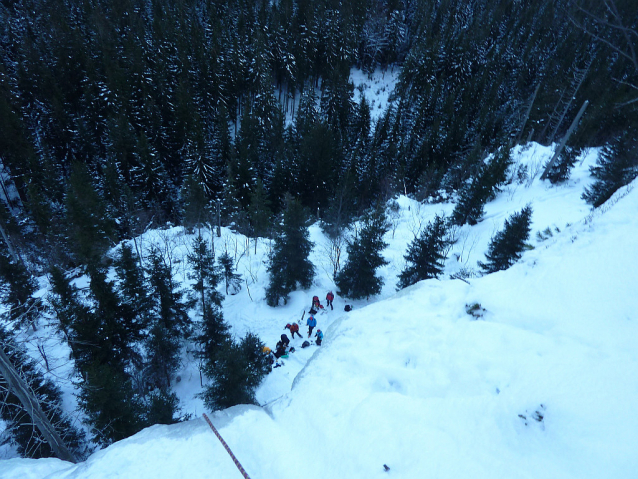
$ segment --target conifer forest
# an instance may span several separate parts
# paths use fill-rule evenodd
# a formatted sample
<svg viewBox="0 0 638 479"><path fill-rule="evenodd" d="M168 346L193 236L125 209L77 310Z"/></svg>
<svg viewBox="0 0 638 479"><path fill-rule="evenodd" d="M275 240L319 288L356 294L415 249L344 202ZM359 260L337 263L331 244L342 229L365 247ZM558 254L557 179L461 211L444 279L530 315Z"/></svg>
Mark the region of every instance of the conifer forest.
<svg viewBox="0 0 638 479"><path fill-rule="evenodd" d="M361 237L346 245L350 256L371 254L377 258L365 279L355 259L333 274L346 297L365 298L381 289L374 273L388 226L380 210L399 193L429 203L458 195L456 209L450 219L437 217L406 257L413 265L400 277L400 288L441 273L446 228L479 222L484 204L503 181L511 147L531 141L546 145L567 141L548 175L552 184L567 180L577 152L586 147L603 147L602 161L592 173L598 180L584 198L596 207L638 174L638 3L634 0L3 0L0 4L0 279L4 312L0 327L1 351L22 374L73 458L86 456L92 443L101 447L131 435L149 425L184 420L171 385L183 340L196 345L202 372L213 383L202 395L211 410L254 401L254 389L270 368L260 353L264 345L255 334L233 339L222 313L222 294L241 287L230 256L217 254L199 234L188 260L194 286L188 289L174 280L174 266L158 248L148 252L143 261L134 238L151 229L182 225L191 231L228 227L251 238L273 239L268 305L284 304L292 289L311 286L313 265L300 260L294 272L291 258L307 257L310 246L305 227L319 220L325 233L336 241L354 221L363 221ZM75 362L77 395L87 430L72 425L59 406L61 390L43 375L12 336L35 326L40 314L55 316ZM48 441L32 431L30 414L0 375L0 417L24 457L62 456ZM350 72L399 72L387 109L375 117L363 91L357 102ZM505 230L492 243L486 271L504 269L516 260L526 236L509 240ZM529 207L508 222L529 234ZM39 276L50 279L49 297L34 297ZM82 274L90 279L82 292L71 281ZM512 252L498 252L499 241L515 242ZM115 257L106 251L126 240ZM188 311L197 311L198 323L192 323Z"/></svg>

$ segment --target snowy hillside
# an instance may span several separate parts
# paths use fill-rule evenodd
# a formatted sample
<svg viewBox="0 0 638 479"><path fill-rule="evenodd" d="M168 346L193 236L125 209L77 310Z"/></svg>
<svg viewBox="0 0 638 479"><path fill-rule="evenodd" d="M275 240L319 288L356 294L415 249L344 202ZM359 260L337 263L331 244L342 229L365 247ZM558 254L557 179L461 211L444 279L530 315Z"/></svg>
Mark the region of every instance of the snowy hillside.
<svg viewBox="0 0 638 479"><path fill-rule="evenodd" d="M621 190L604 207L592 212L579 196L589 181L588 167L595 162L596 151L585 153L566 185L554 187L537 179L540 166L551 156L551 149L535 145L514 154L529 176L510 183L486 209L485 219L476 226L463 226L448 259L445 278L423 282L396 293L397 274L403 269L406 246L437 212L452 212L453 203L420 204L403 197L398 199L399 210L385 239L390 244L384 253L390 263L380 271L386 281L381 296L356 302L351 313L342 311L346 300L336 297L334 310L318 315L318 325L325 333L324 345L300 349L301 339L292 340L298 351L267 377L256 395L263 407L238 406L209 416L252 479L285 478L632 478L638 469L638 415L634 409L638 398L638 241L638 193L635 182ZM91 456L86 462L75 466L55 459L39 460L9 459L0 462L0 478L88 478L131 477L136 479L242 477L201 416L204 406L194 395L201 389L197 364L186 356L176 389L185 411L195 415L193 420L173 426L154 426ZM226 298L223 313L238 337L251 329L272 347L288 322L300 320L314 293L323 299L330 288L336 292L321 230L316 225L311 228L317 274L312 290L295 292L286 307L268 308L263 298L268 278L264 261L270 244L264 240L255 245L226 231L215 242L217 251L231 250L239 260L239 271L248 280L238 295ZM449 274L476 269L476 260L482 260L490 239L507 217L527 204L533 205L531 249L509 270L465 281L449 279ZM146 234L144 244L160 241L170 244L177 261L188 251L189 239L180 228ZM476 305L480 318L467 314L467 305Z"/></svg>

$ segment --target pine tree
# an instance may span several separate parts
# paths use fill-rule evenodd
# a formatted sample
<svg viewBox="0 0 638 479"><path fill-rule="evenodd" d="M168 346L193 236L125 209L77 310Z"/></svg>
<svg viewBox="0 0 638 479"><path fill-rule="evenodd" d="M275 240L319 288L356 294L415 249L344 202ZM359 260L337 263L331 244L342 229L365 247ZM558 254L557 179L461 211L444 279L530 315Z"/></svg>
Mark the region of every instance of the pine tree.
<svg viewBox="0 0 638 479"><path fill-rule="evenodd" d="M211 154L210 145L206 145L207 141L204 137L204 130L200 118L197 118L193 129L195 138L189 138L186 143L183 149L185 154L184 163L185 170L188 174L187 179L190 175L198 185L204 196L209 198L213 192L217 176L222 171L217 171L215 158Z"/></svg>
<svg viewBox="0 0 638 479"><path fill-rule="evenodd" d="M181 195L183 207L182 214L183 217L182 224L191 232L193 227L200 227L207 222L208 217L207 210L208 201L204 189L194 176L190 175L185 179Z"/></svg>
<svg viewBox="0 0 638 479"><path fill-rule="evenodd" d="M105 167L103 193L108 215L115 222L119 238L130 238L139 226L139 218L136 214L136 210L135 199L132 191L126 183L122 174L121 174L115 161L109 161Z"/></svg>
<svg viewBox="0 0 638 479"><path fill-rule="evenodd" d="M466 223L473 225L477 223L482 217L484 213L484 205L494 197L496 192L499 190L499 186L505 182L507 170L512 162L509 148L501 148L487 164L482 166L477 176L461 191L459 199L452 214L451 219L453 224L461 226Z"/></svg>
<svg viewBox="0 0 638 479"><path fill-rule="evenodd" d="M355 198L355 186L353 178L349 173L341 177L335 189L335 193L330 199L328 206L324 211L321 220L321 227L324 233L332 240L343 236L344 231L349 228L354 218L356 209Z"/></svg>
<svg viewBox="0 0 638 479"><path fill-rule="evenodd" d="M130 339L120 323L118 301L114 292L103 271L92 269L91 294L93 304L81 297L76 287L71 284L60 269L54 267L51 271L52 294L50 300L73 353L76 369L81 379L79 384L80 392L78 396L80 408L84 411L96 443L106 445L134 434L147 425L143 422L144 410L141 400L135 395L130 376L125 370L125 363L136 355L131 348Z"/></svg>
<svg viewBox="0 0 638 479"><path fill-rule="evenodd" d="M99 262L102 255L115 239L113 223L106 215L106 205L93 186L88 169L82 164L74 163L66 198L66 207L69 232L69 238L72 248L80 261L86 264Z"/></svg>
<svg viewBox="0 0 638 479"><path fill-rule="evenodd" d="M222 298L221 294L217 292L216 288L221 280L221 274L220 269L215 263L215 258L213 253L206 242L201 235L197 235L192 242L192 252L187 255L187 260L192 269L188 276L192 280L196 280L192 287L195 293L192 299L198 301L202 311L202 314L206 314L206 310L213 305L221 306Z"/></svg>
<svg viewBox="0 0 638 479"><path fill-rule="evenodd" d="M138 432L146 426L144 419L144 407L142 401L134 392L130 378L119 365L93 361L83 365L81 372L84 379L80 386L80 392L78 396L79 406L86 415L87 421L91 428L94 442L104 446L128 437Z"/></svg>
<svg viewBox="0 0 638 479"><path fill-rule="evenodd" d="M114 262L114 266L117 279L117 291L120 298L121 306L125 311L124 314L128 318L129 325L133 338L141 339L143 332L148 326L150 319L150 315L149 311L152 306L148 288L149 286L143 270L140 266L137 259L134 255L132 248L129 243L122 243L120 252Z"/></svg>
<svg viewBox="0 0 638 479"><path fill-rule="evenodd" d="M38 318L41 311L41 305L40 300L33 297L37 289L37 284L35 280L29 273L21 261L16 261L4 253L0 253L0 292L3 297L2 301L8 310L4 316L11 322L13 322L15 327L31 326L35 332Z"/></svg>
<svg viewBox="0 0 638 479"><path fill-rule="evenodd" d="M376 275L376 269L389 263L381 254L382 250L388 245L383 240L383 236L389 229L384 212L368 213L363 221L357 236L347 244L348 258L343 268L334 279L339 290L338 295L354 299L364 298L380 293L384 280Z"/></svg>
<svg viewBox="0 0 638 479"><path fill-rule="evenodd" d="M401 289L414 284L422 280L439 277L443 272L444 264L449 249L453 242L448 236L447 220L442 216L436 215L433 221L429 223L419 237L414 239L408 248L407 254L404 257L408 264L400 274L397 289Z"/></svg>
<svg viewBox="0 0 638 479"><path fill-rule="evenodd" d="M235 272L235 267L233 259L228 252L224 252L218 259L221 270L222 277L225 283L225 287L226 295L231 294L237 294L241 288L242 277Z"/></svg>
<svg viewBox="0 0 638 479"><path fill-rule="evenodd" d="M558 159L546 176L552 184L562 183L568 180L572 169L575 164L578 157L582 152L579 148L565 147L561 153Z"/></svg>
<svg viewBox="0 0 638 479"><path fill-rule="evenodd" d="M157 216L156 220L160 222L169 216L170 211L172 207L171 203L175 198L171 198L172 190L168 174L155 147L143 131L137 141L135 158L136 166L131 169L131 185L134 192L139 199L140 205L146 210Z"/></svg>
<svg viewBox="0 0 638 479"><path fill-rule="evenodd" d="M586 188L582 196L585 201L595 207L600 206L612 196L618 189L632 181L638 176L638 142L636 134L636 128L630 128L620 136L606 145L601 152L596 165L590 168L590 173L596 180L592 185Z"/></svg>
<svg viewBox="0 0 638 479"><path fill-rule="evenodd" d="M247 232L249 223L248 219L248 215L243 205L240 189L238 186L240 180L235 176L236 166L229 164L227 170L227 176L223 186L222 195L222 214L224 222L239 232Z"/></svg>
<svg viewBox="0 0 638 479"><path fill-rule="evenodd" d="M286 202L287 206L283 216L283 220L274 242L273 249L269 259L268 271L270 275L270 282L266 289L266 300L268 305L273 307L279 304L281 298L286 305L290 293L298 287L305 289L309 288L315 273L315 268L308 258L314 244L309 239L306 215L299 201L288 197Z"/></svg>
<svg viewBox="0 0 638 479"><path fill-rule="evenodd" d="M526 205L519 213L515 213L506 220L503 230L499 231L491 240L486 255L487 263L478 262L479 266L487 273L492 273L498 271L507 269L520 259L524 250L526 249L526 242L530 235L532 209L530 205Z"/></svg>
<svg viewBox="0 0 638 479"><path fill-rule="evenodd" d="M123 366L128 365L139 364L140 360L139 353L134 345L141 339L142 326L134 315L132 310L122 304L113 283L107 280L107 268L92 266L87 269L90 277L89 290L89 298L94 306L90 314L96 318L91 324L96 323L98 330L94 332L93 342L96 346L91 358L101 363L111 363Z"/></svg>
<svg viewBox="0 0 638 479"><path fill-rule="evenodd" d="M207 370L207 376L213 380L212 385L208 386L202 394L206 407L214 411L240 404L256 404L255 391L261 381L270 370L270 365L266 356L262 351L264 345L256 335L249 333L238 343L231 341L226 342L223 352L218 355L218 360L214 368Z"/></svg>
<svg viewBox="0 0 638 479"><path fill-rule="evenodd" d="M100 320L91 312L91 306L81 295L77 287L71 283L62 270L56 266L52 266L49 277L51 285L51 293L49 297L49 301L58 320L59 328L65 336L71 350L73 358L76 363L76 369L81 370L84 366L92 361L97 343L96 332L100 331Z"/></svg>
<svg viewBox="0 0 638 479"><path fill-rule="evenodd" d="M177 371L181 363L181 357L180 353L181 345L180 336L160 322L159 321L152 324L145 343L147 354L146 366L144 372L145 379L153 389L156 388L166 393L170 390L171 381L175 372Z"/></svg>
<svg viewBox="0 0 638 479"><path fill-rule="evenodd" d="M147 400L147 412L146 421L148 425L161 424L173 424L188 419L188 415L183 417L179 416L180 410L178 396L173 392L167 392L160 390L155 390L150 393Z"/></svg>
<svg viewBox="0 0 638 479"><path fill-rule="evenodd" d="M202 361L202 370L207 377L213 377L218 361L225 352L226 345L232 341L229 326L223 317L223 313L220 307L213 305L203 314L199 330L200 334L195 337L195 340L198 344L200 348L197 354Z"/></svg>
<svg viewBox="0 0 638 479"><path fill-rule="evenodd" d="M272 212L270 208L270 201L268 200L267 193L260 178L258 179L254 191L252 192L249 210L248 212L255 244L255 255L257 252L257 242L259 237L268 237L271 229L272 221Z"/></svg>
<svg viewBox="0 0 638 479"><path fill-rule="evenodd" d="M159 251L155 248L150 251L149 259L150 263L149 276L151 286L152 316L150 332L146 343L147 359L146 377L151 384L166 392L170 390L170 383L172 376L179 367L181 340L191 335L191 323L187 313L188 305L182 299L184 292L176 288L171 267L167 264Z"/></svg>
<svg viewBox="0 0 638 479"><path fill-rule="evenodd" d="M160 251L156 248L152 248L148 258L150 265L148 269L149 281L151 286L150 291L154 315L171 331L179 335L188 336L191 324L187 312L188 308L192 307L192 303L183 300L185 291L179 288L173 277L174 273L171 265L167 263Z"/></svg>

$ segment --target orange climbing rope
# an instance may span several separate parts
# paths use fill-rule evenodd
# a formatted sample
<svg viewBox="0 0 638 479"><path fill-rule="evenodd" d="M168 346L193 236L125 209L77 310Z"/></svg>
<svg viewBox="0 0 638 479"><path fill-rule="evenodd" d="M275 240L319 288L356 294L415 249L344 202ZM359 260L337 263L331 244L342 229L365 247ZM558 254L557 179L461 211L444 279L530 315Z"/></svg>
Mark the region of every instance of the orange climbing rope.
<svg viewBox="0 0 638 479"><path fill-rule="evenodd" d="M236 466L239 470L242 475L245 479L251 479L247 473L235 456L228 445L224 440L205 413L202 414L204 418L212 430L224 447Z"/></svg>

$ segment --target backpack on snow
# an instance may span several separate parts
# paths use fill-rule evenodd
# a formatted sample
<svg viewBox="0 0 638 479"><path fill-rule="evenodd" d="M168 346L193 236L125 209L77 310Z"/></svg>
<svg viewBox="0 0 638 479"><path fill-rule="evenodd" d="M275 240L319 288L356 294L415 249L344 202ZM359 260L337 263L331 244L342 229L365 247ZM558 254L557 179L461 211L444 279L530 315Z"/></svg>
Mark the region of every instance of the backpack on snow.
<svg viewBox="0 0 638 479"><path fill-rule="evenodd" d="M347 305L344 307L344 311L348 312L352 310L352 306L351 305Z"/></svg>
<svg viewBox="0 0 638 479"><path fill-rule="evenodd" d="M301 346L301 348L305 348L310 346L310 343L308 341L304 341Z"/></svg>

